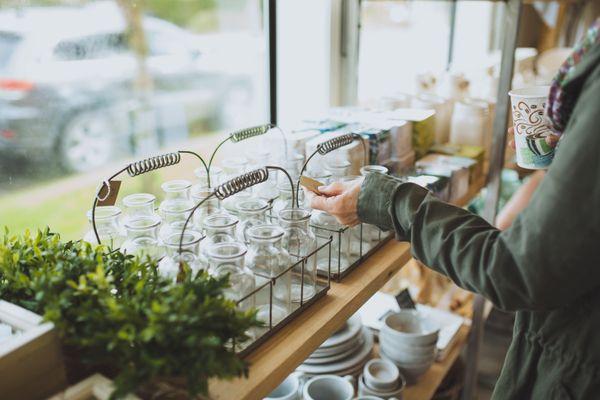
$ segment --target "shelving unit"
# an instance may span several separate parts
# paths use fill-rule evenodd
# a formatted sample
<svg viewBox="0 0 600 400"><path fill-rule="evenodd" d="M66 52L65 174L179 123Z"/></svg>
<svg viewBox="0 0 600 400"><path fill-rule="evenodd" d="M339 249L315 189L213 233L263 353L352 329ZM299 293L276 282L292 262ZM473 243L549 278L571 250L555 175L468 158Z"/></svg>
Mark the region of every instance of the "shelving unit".
<svg viewBox="0 0 600 400"><path fill-rule="evenodd" d="M309 308L245 358L250 364L249 376L228 381L216 380L211 381L209 387L210 397L216 400L235 399L257 399L265 397L321 344L330 336L397 272L411 259L410 245L405 242L389 241L373 254L339 283L332 282L331 288L326 296L316 302ZM444 362L435 364L419 383L410 389L418 394L430 391L434 393L466 342L469 327L463 326L461 333L453 349ZM463 206L479 193L483 185L483 179L471 186L469 193L455 204ZM416 388L424 384L431 388ZM427 397L417 397L422 400Z"/></svg>

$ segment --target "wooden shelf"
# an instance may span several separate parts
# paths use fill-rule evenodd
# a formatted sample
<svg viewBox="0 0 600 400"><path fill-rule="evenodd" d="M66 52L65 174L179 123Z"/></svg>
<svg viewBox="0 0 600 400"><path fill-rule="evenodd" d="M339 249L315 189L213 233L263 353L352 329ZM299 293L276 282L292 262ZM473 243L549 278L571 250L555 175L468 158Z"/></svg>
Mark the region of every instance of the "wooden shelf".
<svg viewBox="0 0 600 400"><path fill-rule="evenodd" d="M210 398L217 400L236 399L236 400L264 398L321 344L329 337L399 270L411 259L410 246L407 242L397 242L392 240L386 243L339 283L333 282L327 295L313 304L310 308L293 320L245 358L251 365L248 378L239 378L228 381L220 380L211 380L209 387ZM432 385L430 389L433 394L458 354L466 339L468 328L464 326L454 348L443 363L437 363L422 379L428 385ZM483 184L483 179L473 185L465 197L456 202L458 206L464 206L479 192ZM419 384L410 390L418 391ZM424 394L430 390L422 388ZM427 397L411 397L423 399Z"/></svg>

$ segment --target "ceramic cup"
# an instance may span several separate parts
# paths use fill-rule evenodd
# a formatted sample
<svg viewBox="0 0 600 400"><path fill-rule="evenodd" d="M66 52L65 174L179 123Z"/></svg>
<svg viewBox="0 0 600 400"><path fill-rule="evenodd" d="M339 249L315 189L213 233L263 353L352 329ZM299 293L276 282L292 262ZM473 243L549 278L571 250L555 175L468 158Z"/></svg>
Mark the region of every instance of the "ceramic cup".
<svg viewBox="0 0 600 400"><path fill-rule="evenodd" d="M294 373L290 375L274 390L263 400L298 400L299 396L300 382L301 377L300 374Z"/></svg>
<svg viewBox="0 0 600 400"><path fill-rule="evenodd" d="M386 391L395 390L398 384L399 371L396 365L389 361L378 358L368 361L363 370L363 374L366 385L375 390L382 391Z"/></svg>
<svg viewBox="0 0 600 400"><path fill-rule="evenodd" d="M390 314L385 318L384 323L381 329L380 334L400 344L411 346L422 346L433 345L437 342L439 334L439 326L433 321L425 316L414 310L402 310L399 312Z"/></svg>
<svg viewBox="0 0 600 400"><path fill-rule="evenodd" d="M388 400L397 399L402 399L404 390L406 386L406 381L404 377L400 374L396 384L396 388L394 390L386 391L378 391L368 387L364 380L364 376L365 375L361 374L358 379L358 396L374 396L379 398L383 398Z"/></svg>
<svg viewBox="0 0 600 400"><path fill-rule="evenodd" d="M513 90L509 92L511 98L511 102L517 163L520 167L528 169L546 169L550 164L554 155L554 149L547 144L545 139L551 132L548 122L545 117L545 108L549 91L549 86L537 86Z"/></svg>
<svg viewBox="0 0 600 400"><path fill-rule="evenodd" d="M340 377L335 375L320 375L309 379L304 386L303 391L303 400L351 400L354 395L354 378L351 376Z"/></svg>

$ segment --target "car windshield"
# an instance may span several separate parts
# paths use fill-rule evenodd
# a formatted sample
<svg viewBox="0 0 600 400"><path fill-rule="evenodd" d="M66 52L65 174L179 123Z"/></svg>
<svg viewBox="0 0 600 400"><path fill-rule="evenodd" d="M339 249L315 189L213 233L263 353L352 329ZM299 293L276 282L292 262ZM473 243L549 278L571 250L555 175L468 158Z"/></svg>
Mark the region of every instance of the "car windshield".
<svg viewBox="0 0 600 400"><path fill-rule="evenodd" d="M0 69L6 68L9 62L21 39L20 37L14 34L5 32L0 32Z"/></svg>

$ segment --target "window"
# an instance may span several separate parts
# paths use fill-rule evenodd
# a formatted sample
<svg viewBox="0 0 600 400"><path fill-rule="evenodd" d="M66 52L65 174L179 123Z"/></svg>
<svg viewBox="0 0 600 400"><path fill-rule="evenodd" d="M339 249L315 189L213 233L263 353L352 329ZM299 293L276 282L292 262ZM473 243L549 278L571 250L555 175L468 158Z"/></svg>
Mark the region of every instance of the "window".
<svg viewBox="0 0 600 400"><path fill-rule="evenodd" d="M227 131L268 122L266 41L262 0L192 1L150 0L139 2L108 0L21 0L0 3L0 230L6 225L14 234L49 226L67 239L80 239L88 229L86 215L99 183L131 161L174 150L191 150L207 155ZM195 181L193 170L200 165L190 157L182 157L182 164L124 181L118 198L135 191L161 194L160 184L168 179L183 178ZM135 3L144 7L123 8Z"/></svg>
<svg viewBox="0 0 600 400"><path fill-rule="evenodd" d="M13 55L19 44L20 40L19 36L9 33L4 32L0 32L0 70L7 67Z"/></svg>

